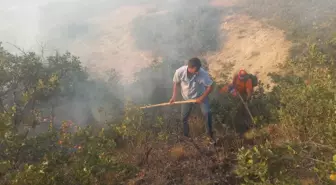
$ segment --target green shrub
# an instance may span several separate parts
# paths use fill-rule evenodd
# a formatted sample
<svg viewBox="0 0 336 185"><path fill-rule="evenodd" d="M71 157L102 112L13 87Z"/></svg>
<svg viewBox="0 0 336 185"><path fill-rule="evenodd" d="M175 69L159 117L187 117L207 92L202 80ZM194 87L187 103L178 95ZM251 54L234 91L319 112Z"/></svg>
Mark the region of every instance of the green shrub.
<svg viewBox="0 0 336 185"><path fill-rule="evenodd" d="M89 184L106 184L109 178L113 181L107 184L120 184L131 177L133 177L137 171L136 167L124 163L120 161L115 151L116 145L113 133L114 128L109 127L98 130L89 126L85 128L76 127L75 131L71 131L71 124L65 122L60 130L53 128L48 132L35 137L27 138L23 135L16 134L12 135L7 134L6 139L1 142L2 146L2 150L0 153L2 157L1 170L1 177L3 184Z"/></svg>
<svg viewBox="0 0 336 185"><path fill-rule="evenodd" d="M335 123L336 117L336 102L335 79L334 65L333 61L320 51L313 45L309 49L305 56L297 60L292 60L285 64L282 68L287 73L274 79L278 84L273 92L280 104L277 115L279 123L278 127L282 129L282 138L273 137L274 140L249 148L242 148L238 154L238 162L236 173L242 178L246 184L301 184L300 180L310 177L316 184L331 184L329 176L334 169L332 160L330 160L335 152L336 140L336 127Z"/></svg>

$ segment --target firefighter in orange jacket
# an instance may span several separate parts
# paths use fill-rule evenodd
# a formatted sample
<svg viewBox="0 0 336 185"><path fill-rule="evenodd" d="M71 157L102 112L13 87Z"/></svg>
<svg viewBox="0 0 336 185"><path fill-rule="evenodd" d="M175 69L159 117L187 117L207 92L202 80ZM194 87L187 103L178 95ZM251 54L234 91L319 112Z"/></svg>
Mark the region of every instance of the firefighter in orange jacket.
<svg viewBox="0 0 336 185"><path fill-rule="evenodd" d="M221 93L228 92L235 96L236 96L238 92L246 102L247 101L251 99L252 94L253 90L252 81L250 78L246 78L246 77L248 74L244 69L240 69L238 73L234 74L232 84L223 87L220 91Z"/></svg>

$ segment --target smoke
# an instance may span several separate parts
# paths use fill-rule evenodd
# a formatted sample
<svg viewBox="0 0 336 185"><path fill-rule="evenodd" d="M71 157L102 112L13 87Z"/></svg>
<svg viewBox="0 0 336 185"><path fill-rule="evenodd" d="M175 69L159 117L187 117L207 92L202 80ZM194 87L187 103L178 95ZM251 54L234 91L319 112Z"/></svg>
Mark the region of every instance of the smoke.
<svg viewBox="0 0 336 185"><path fill-rule="evenodd" d="M41 52L39 47L43 47L43 53L45 56L54 55L56 51L64 52L69 49L68 45L76 39L83 39L92 36L91 31L94 27L90 25L88 20L93 17L112 11L126 2L122 1L117 1L99 0L95 1L87 0L35 0L27 1L21 0L11 1L7 0L3 2L1 0L0 15L0 41L4 43L4 47L12 53L19 54L23 54L17 48L12 46L12 44L27 51ZM71 99L57 100L59 101L54 109L56 123L60 123L65 120L71 120L76 123L82 125L94 122L103 122L108 121L116 117L122 107L121 101L123 101L122 88L118 83L118 78L109 80L110 75L104 75L106 79L94 79L96 74L91 74L91 78L86 82L77 82L76 91L75 96ZM43 116L47 117L46 121L48 122L50 117L50 105L41 105L43 108ZM37 132L45 131L48 127L46 123L35 130Z"/></svg>
<svg viewBox="0 0 336 185"><path fill-rule="evenodd" d="M31 0L27 1L23 0L1 0L0 15L1 26L0 27L0 40L5 43L9 42L28 50L39 51L41 43L45 44L52 51L56 49L60 51L67 50L66 45L71 37L75 37L77 33L87 32L88 25L85 25L88 19L95 16L95 15L102 14L107 11L112 11L126 2L119 0L110 1L104 0L98 0L94 1L90 0ZM16 53L15 48L5 47L12 51Z"/></svg>
<svg viewBox="0 0 336 185"><path fill-rule="evenodd" d="M9 42L27 50L36 50L36 45L39 40L40 42L40 20L41 16L40 12L40 8L46 4L58 1L59 2L70 2L76 0L32 0L28 1L20 0L1 0L0 13L0 20L1 24L0 29L0 40L5 43ZM6 47L9 50L13 52L18 52L14 48Z"/></svg>
<svg viewBox="0 0 336 185"><path fill-rule="evenodd" d="M209 0L172 0L166 1L144 0L8 0L1 0L0 13L0 41L12 43L22 48L39 52L43 44L45 51L45 55L54 54L56 50L62 52L67 50L79 56L84 65L89 69L91 77L90 82L78 85L76 92L87 92L85 99L78 93L73 100L67 101L56 108L58 120L71 119L84 124L90 122L92 117L97 121L102 122L114 118L123 105L126 98L132 99L135 103L142 104L159 103L167 101L171 95L172 77L176 69L184 64L190 58L203 56L209 52L218 50L224 41L221 31L222 17L231 13L233 9L223 7L217 8L209 4ZM248 10L261 17L284 15L286 20L306 26L326 19L321 11L334 12L336 4L331 0L323 1L274 1L274 3L266 3L262 0L248 1ZM100 73L114 68L121 69L120 76L110 83L106 82L107 76ZM120 84L121 79L127 73L134 73L134 80L125 84ZM151 53L153 64L141 62L143 53ZM4 45L10 52L19 52L10 45ZM99 70L94 67L99 66L104 70ZM129 21L124 25L122 21ZM123 53L119 55L114 53Z"/></svg>
<svg viewBox="0 0 336 185"><path fill-rule="evenodd" d="M155 55L161 57L161 63L145 69L135 75L138 80L136 85L139 98L149 103L158 103L169 100L171 94L172 78L176 69L185 64L187 60L193 57L200 57L209 52L218 50L223 40L219 34L222 15L227 12L222 12L215 8L209 5L207 1L176 1L171 3L164 3L159 5L150 13L136 18L133 22L132 34L136 41L136 44L139 49L152 51ZM138 96L133 93L133 96Z"/></svg>
<svg viewBox="0 0 336 185"><path fill-rule="evenodd" d="M130 83L116 86L103 82L105 79L95 79L93 83L79 85L77 92L86 91L87 97L82 99L79 94L71 101L66 101L55 108L57 120L68 119L76 120L80 123L86 123L92 117L101 122L114 117L115 110L122 108L122 103L127 96L137 103L158 103L167 100L171 93L171 84L173 72L188 59L195 56L201 56L207 52L217 50L222 38L219 38L219 27L221 20L221 13L215 8L209 6L207 1L202 0L188 1L180 1L128 0L124 1L118 0L111 1L107 0L35 0L29 1L19 0L13 1L3 0L0 14L1 24L0 29L0 41L12 43L26 50L40 51L41 43L44 48L44 55L54 54L56 50L62 52L73 49L85 51L86 55L81 57L81 61L87 66L87 55L92 55L97 49L97 45L91 44L104 37L107 42L114 42L113 38L123 37L123 35L112 35L113 32L103 33L99 27L106 26L113 27L119 24L112 22L103 22L109 25L98 25L92 20L105 18L115 11L122 7L138 7L146 9L143 13L132 20L124 32L128 32L133 41L134 49L141 52L149 52L162 59L152 66L140 66L134 75L136 80ZM136 65L138 57L130 58L132 62L125 64L113 62L113 60L123 61L117 58L109 57L103 61L95 55L94 60L98 66L102 62L111 61L106 69L117 68L123 65L126 69ZM4 45L9 51L18 53L17 49L8 45ZM84 43L76 48L71 47L73 43L81 41ZM91 77L96 78L101 71L93 71ZM102 106L104 115L99 110ZM85 44L87 49L83 49ZM93 68L89 64L88 68ZM109 51L100 53L105 54ZM112 14L114 16L119 14Z"/></svg>
<svg viewBox="0 0 336 185"><path fill-rule="evenodd" d="M84 0L57 0L7 1L1 8L0 20L5 23L0 26L0 40L14 44L24 49L39 52L41 44L43 44L45 55L53 54L57 51L63 52L67 50L71 50L74 42L83 41L82 45L77 46L76 50L83 50L88 55L80 56L82 61L92 72L88 82L80 83L76 86L76 94L73 98L60 101L55 108L56 121L70 120L79 124L87 124L92 121L104 122L115 118L123 107L126 98L130 98L137 104L160 103L168 100L171 95L172 76L177 68L183 65L189 58L202 55L210 51L214 51L218 49L222 40L219 36L221 17L221 11L208 5L207 1L200 0L194 1L168 1L160 2L152 0L137 1L133 0L123 1L114 1L102 0L98 1ZM101 75L101 71L92 71L92 66L88 65L86 56L93 55L99 45L94 45L95 41L103 38L114 46L112 38L125 37L121 35L113 35L114 32L102 32L99 27L106 26L110 27L124 25L113 22L103 22L108 25L97 25L93 20L105 18L118 9L126 6L146 8L138 16L131 20L126 31L136 52L150 52L153 56L157 56L155 65L141 66L135 71L133 82L121 85L119 76L108 82L106 75ZM131 70L133 65L137 64L137 57L129 58L129 63L117 63L113 60L123 61L119 58L114 58L107 55L105 60L93 58L98 66L103 62L111 61L106 70L122 66ZM4 45L10 52L19 52L9 45ZM49 109L45 109L46 114L50 113ZM41 132L47 128L40 128ZM124 46L122 42L118 47ZM101 51L102 54L110 53ZM113 21L119 19L114 17ZM88 48L84 50L84 45ZM115 16L119 14L111 14Z"/></svg>
<svg viewBox="0 0 336 185"><path fill-rule="evenodd" d="M137 44L138 48L155 52L155 54L165 58L177 59L181 60L185 59L218 49L219 45L221 41L219 37L219 26L221 19L221 17L218 10L204 3L204 1L195 1L191 4L187 3L180 3L174 7L168 6L168 8L164 7L159 7L156 12L146 15L137 18L134 23L132 32Z"/></svg>

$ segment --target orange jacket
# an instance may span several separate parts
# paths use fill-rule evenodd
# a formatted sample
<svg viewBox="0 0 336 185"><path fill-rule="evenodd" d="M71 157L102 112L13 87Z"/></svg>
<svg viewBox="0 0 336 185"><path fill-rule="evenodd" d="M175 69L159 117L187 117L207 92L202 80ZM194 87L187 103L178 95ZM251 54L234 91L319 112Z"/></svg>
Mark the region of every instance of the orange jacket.
<svg viewBox="0 0 336 185"><path fill-rule="evenodd" d="M233 80L232 84L224 86L224 87L220 89L220 93L222 93L230 91L229 93L232 93L236 91L240 93L242 95L246 95L247 93L247 89L250 89L252 93L253 89L252 85L252 81L253 80L249 79L245 82L244 80L240 80L236 75Z"/></svg>
<svg viewBox="0 0 336 185"><path fill-rule="evenodd" d="M247 94L247 91L248 89L252 91L251 92L253 91L252 82L252 81L253 80L249 79L245 82L244 80L240 80L236 75L234 79L233 78L233 83L232 83L234 86L236 90L237 91L241 94Z"/></svg>

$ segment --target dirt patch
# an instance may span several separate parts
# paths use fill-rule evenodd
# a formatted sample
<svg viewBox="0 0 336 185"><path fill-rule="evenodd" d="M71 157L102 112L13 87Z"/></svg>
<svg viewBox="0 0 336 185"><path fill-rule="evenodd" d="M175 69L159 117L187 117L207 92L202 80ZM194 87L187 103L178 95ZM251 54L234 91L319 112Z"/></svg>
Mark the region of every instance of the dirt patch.
<svg viewBox="0 0 336 185"><path fill-rule="evenodd" d="M221 50L213 53L208 53L206 57L209 63L209 70L215 78L221 80L223 66L227 65L228 63L232 63L233 65L232 73L244 67L248 72L256 74L263 83L271 85L271 81L267 74L271 72L278 72L277 64L280 64L287 60L291 43L285 39L285 34L282 30L266 25L247 16L243 15L232 15L234 16L223 17L223 21L220 32L227 38L222 44Z"/></svg>

